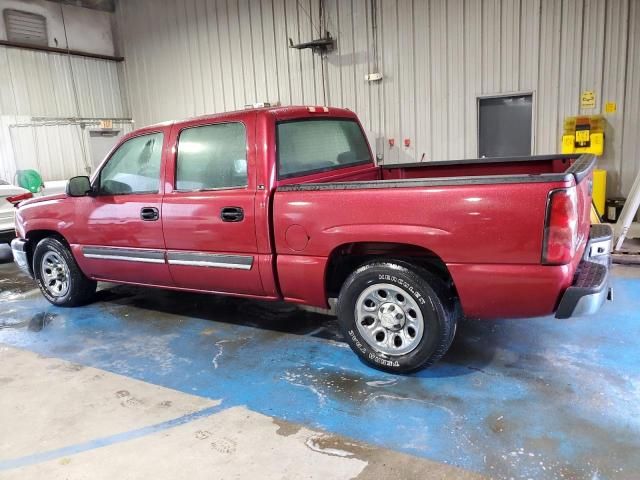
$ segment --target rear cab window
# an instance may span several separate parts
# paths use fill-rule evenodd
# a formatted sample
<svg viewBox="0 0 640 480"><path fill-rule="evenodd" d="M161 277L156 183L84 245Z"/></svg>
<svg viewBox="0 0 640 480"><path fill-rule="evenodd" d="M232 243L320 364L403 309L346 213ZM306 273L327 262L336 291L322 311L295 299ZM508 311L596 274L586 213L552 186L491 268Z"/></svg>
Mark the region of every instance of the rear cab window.
<svg viewBox="0 0 640 480"><path fill-rule="evenodd" d="M283 121L276 123L278 179L285 179L373 162L365 135L357 121L345 118L320 118L318 119L300 119Z"/></svg>

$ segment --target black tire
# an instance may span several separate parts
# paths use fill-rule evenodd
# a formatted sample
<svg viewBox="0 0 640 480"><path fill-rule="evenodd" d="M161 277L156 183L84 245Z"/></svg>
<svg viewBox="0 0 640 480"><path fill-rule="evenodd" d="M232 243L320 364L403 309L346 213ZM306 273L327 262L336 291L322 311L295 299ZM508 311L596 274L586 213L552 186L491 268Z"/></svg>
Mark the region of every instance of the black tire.
<svg viewBox="0 0 640 480"><path fill-rule="evenodd" d="M352 273L342 286L337 305L338 322L345 337L354 352L366 363L374 368L393 373L410 373L430 366L444 355L453 341L456 329L459 311L456 307L456 299L443 281L429 271L400 260L379 260L365 264ZM424 327L422 336L413 350L401 355L391 355L374 348L359 331L356 318L356 303L360 295L371 286L384 283L399 287L405 292L411 295L421 311Z"/></svg>
<svg viewBox="0 0 640 480"><path fill-rule="evenodd" d="M71 252L66 244L56 238L49 237L42 240L36 245L33 257L33 268L34 276L43 295L49 302L55 305L65 307L71 307L83 305L90 302L93 298L96 292L97 282L90 279L85 276L78 266ZM68 279L68 287L59 295L53 294L44 277L42 265L44 259L52 254L61 261L69 272L63 276Z"/></svg>

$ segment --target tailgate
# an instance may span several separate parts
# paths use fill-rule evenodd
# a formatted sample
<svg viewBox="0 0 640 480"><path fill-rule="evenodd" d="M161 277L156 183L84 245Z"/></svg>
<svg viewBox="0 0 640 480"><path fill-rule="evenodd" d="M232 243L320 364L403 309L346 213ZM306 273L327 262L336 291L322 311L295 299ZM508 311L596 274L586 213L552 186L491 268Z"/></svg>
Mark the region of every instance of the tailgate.
<svg viewBox="0 0 640 480"><path fill-rule="evenodd" d="M578 203L578 243L577 254L582 255L589 236L591 222L590 218L592 201L593 173L596 163L596 158L592 155L582 155L571 165L567 172L575 178Z"/></svg>

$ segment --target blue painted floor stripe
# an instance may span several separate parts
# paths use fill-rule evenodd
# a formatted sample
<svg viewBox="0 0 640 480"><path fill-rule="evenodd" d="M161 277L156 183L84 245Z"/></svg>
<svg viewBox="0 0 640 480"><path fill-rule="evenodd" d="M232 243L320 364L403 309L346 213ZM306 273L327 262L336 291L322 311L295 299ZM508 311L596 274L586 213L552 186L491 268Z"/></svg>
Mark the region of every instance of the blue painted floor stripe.
<svg viewBox="0 0 640 480"><path fill-rule="evenodd" d="M115 444L136 439L192 422L225 410L228 407L224 407L220 404L175 418L167 421L133 430L95 439L82 443L44 452L41 452L19 458L0 461L0 471L4 471L36 464L69 456Z"/></svg>

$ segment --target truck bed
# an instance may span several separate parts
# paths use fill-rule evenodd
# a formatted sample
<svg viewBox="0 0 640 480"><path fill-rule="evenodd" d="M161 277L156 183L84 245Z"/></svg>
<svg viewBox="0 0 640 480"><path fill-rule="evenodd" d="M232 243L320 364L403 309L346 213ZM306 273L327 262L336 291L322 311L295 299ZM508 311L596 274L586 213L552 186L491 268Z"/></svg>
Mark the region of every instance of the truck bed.
<svg viewBox="0 0 640 480"><path fill-rule="evenodd" d="M589 221L588 182L582 180L591 174L596 161L593 156L553 156L484 160L477 163L469 160L423 164L384 166L377 171L379 179L363 180L361 174L356 181L347 176L337 179L285 185L277 188L274 203L274 235L282 291L287 299L319 306L324 298L310 298L309 292L323 289L323 285L310 285L305 269L317 268L321 273L336 249L365 242L391 243L400 241L423 249L426 255L433 255L445 263L453 278L465 311L470 317L487 318L546 315L553 312L562 293L571 283L588 237ZM578 251L570 265L542 266L543 228L550 191L574 186L578 187L580 236ZM492 289L485 288L489 278Z"/></svg>
<svg viewBox="0 0 640 480"><path fill-rule="evenodd" d="M451 161L425 162L391 165L381 167L383 179L431 178L452 177L498 176L505 175L520 176L562 174L578 159L579 155L555 155L511 157L468 159Z"/></svg>
<svg viewBox="0 0 640 480"><path fill-rule="evenodd" d="M450 161L424 162L380 166L377 172L372 171L371 179L362 180L362 174L358 172L358 180L353 180L348 174L334 177L328 180L314 180L280 186L278 191L307 190L381 188L486 184L547 182L565 182L573 175L577 184L589 170L594 158L589 155L565 155L556 154L536 156L470 159Z"/></svg>

